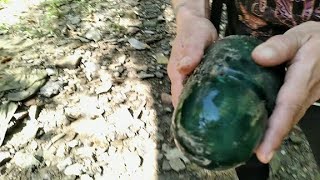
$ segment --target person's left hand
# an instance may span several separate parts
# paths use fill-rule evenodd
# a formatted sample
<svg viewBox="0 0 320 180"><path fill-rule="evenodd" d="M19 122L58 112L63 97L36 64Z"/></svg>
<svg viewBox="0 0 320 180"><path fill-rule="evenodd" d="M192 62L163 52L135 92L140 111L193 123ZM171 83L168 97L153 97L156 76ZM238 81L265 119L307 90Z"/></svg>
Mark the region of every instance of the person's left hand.
<svg viewBox="0 0 320 180"><path fill-rule="evenodd" d="M255 62L263 66L273 66L288 62L288 70L287 70L284 83L279 92L277 97L275 109L269 119L268 127L263 140L256 150L256 154L259 160L264 163L268 163L271 159L274 153L279 147L284 139L296 123L300 120L307 110L316 100L320 99L320 22L309 21L301 24L289 30L285 34L275 36L269 39L260 45L253 51L252 56Z"/></svg>

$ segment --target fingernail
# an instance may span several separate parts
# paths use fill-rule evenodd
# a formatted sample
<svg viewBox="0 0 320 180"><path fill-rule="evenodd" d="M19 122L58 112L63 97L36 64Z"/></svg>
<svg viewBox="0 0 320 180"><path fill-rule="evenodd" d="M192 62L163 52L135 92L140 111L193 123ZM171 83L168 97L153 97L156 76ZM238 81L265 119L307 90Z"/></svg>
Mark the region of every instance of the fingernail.
<svg viewBox="0 0 320 180"><path fill-rule="evenodd" d="M263 46L258 46L256 49L256 53L265 58L270 59L275 58L276 53L274 49L274 48L268 46L262 45Z"/></svg>
<svg viewBox="0 0 320 180"><path fill-rule="evenodd" d="M273 151L269 153L266 159L266 162L270 162L270 161L272 158L274 154L274 151Z"/></svg>

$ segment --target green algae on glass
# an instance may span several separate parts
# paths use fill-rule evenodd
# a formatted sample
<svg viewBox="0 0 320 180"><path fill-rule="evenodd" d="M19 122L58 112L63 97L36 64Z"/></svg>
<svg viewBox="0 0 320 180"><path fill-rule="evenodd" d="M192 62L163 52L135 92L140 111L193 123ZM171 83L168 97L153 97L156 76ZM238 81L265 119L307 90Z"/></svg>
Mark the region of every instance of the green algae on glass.
<svg viewBox="0 0 320 180"><path fill-rule="evenodd" d="M267 120L273 109L278 91L283 81L284 73L284 69L280 67L268 68L261 67L254 63L251 57L251 51L262 42L250 36L230 36L226 38L218 41L208 48L200 65L186 83L178 105L173 116L172 131L177 145L192 161L201 166L209 169L222 170L238 166L244 163L252 156L254 148L257 146L262 137L267 125Z"/></svg>

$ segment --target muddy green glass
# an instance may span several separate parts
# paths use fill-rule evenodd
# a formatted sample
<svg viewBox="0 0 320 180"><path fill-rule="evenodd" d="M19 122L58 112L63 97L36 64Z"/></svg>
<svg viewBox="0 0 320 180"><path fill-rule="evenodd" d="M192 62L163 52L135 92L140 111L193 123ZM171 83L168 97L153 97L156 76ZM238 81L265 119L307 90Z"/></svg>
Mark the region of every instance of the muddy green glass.
<svg viewBox="0 0 320 180"><path fill-rule="evenodd" d="M267 120L273 109L278 91L283 82L285 69L281 67L265 68L257 65L251 58L251 51L262 42L250 36L230 36L217 42L208 48L201 63L186 83L183 92L180 97L180 101L173 115L172 131L177 145L191 160L201 166L209 169L220 170L231 168L242 164L250 158L254 149L258 144L262 137L267 125Z"/></svg>

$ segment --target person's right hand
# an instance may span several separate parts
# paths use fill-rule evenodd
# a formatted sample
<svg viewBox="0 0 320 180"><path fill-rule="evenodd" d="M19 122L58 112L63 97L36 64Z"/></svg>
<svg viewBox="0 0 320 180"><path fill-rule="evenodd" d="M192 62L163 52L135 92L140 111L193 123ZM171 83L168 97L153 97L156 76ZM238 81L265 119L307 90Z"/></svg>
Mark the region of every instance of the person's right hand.
<svg viewBox="0 0 320 180"><path fill-rule="evenodd" d="M183 88L183 82L188 75L191 74L196 67L200 62L204 53L205 48L215 41L218 37L217 32L210 20L204 17L201 17L187 10L181 9L177 17L177 34L175 39L173 43L171 54L167 68L169 77L171 81L171 86L172 102L174 107L176 107L181 93Z"/></svg>

